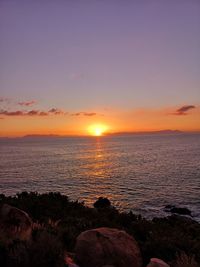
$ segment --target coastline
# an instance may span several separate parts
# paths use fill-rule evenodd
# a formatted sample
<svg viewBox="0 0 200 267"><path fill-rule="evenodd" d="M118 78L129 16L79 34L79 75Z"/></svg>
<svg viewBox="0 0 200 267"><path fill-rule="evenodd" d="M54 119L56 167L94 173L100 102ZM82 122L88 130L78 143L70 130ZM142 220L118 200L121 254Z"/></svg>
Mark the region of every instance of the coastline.
<svg viewBox="0 0 200 267"><path fill-rule="evenodd" d="M28 214L36 225L40 225L43 230L54 234L60 241L67 251L74 252L74 248L77 236L84 231L100 227L108 227L123 230L135 238L141 250L143 261L146 265L152 257L161 258L167 262L171 262L176 259L177 254L185 253L189 256L195 257L196 262L200 264L200 257L199 253L200 247L200 241L197 236L200 236L200 224L192 219L177 215L173 215L163 218L154 218L151 220L147 220L140 215L136 215L131 212L119 212L116 208L112 206L109 200L103 198L95 202L94 208L85 207L83 202L74 201L70 201L68 197L59 193L55 193L39 194L35 192L24 192L11 196L0 195L0 207L5 203L24 211Z"/></svg>

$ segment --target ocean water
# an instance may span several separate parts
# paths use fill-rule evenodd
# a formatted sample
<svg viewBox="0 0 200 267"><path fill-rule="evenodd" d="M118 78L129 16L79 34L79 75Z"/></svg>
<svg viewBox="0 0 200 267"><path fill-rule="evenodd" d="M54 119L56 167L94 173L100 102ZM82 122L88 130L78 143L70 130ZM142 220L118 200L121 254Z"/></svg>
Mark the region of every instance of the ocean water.
<svg viewBox="0 0 200 267"><path fill-rule="evenodd" d="M121 210L131 210L135 213L139 213L146 217L151 218L155 216L165 216L166 214L163 209L166 204L173 204L183 207L188 207L196 220L200 221L200 134L175 134L173 135L133 135L109 137L67 138L29 138L7 139L0 139L0 193L11 195L25 190L30 191L46 192L51 191L58 191L69 196L73 200L84 201L86 205L91 206L99 196L107 197L111 200L112 204Z"/></svg>

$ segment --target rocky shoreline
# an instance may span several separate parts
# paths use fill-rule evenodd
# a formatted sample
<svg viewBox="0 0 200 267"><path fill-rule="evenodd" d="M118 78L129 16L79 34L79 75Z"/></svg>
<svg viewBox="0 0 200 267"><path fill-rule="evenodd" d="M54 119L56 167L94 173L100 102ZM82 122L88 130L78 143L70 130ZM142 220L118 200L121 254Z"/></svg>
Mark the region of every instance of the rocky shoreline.
<svg viewBox="0 0 200 267"><path fill-rule="evenodd" d="M52 266L59 267L64 266L97 267L106 266L119 267L131 266L140 267L144 266L153 267L162 266L181 267L196 267L200 266L200 224L192 219L190 211L184 207L166 206L166 211L174 214L164 218L155 218L152 220L148 220L132 213L119 212L110 202L107 198L99 198L94 204L94 208L85 207L84 204L77 201L70 201L67 196L56 193L43 194L23 192L14 196L10 196L0 195L0 266L4 267L33 267L48 267ZM181 215L187 215L187 217L179 216Z"/></svg>

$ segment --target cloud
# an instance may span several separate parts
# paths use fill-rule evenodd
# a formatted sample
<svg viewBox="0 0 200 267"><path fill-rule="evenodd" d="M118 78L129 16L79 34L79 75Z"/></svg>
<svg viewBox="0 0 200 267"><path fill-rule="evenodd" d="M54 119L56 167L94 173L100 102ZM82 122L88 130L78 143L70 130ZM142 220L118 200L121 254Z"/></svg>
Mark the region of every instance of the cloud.
<svg viewBox="0 0 200 267"><path fill-rule="evenodd" d="M28 112L23 113L25 114L23 115L27 115L34 116L39 115L40 111L36 110L32 110Z"/></svg>
<svg viewBox="0 0 200 267"><path fill-rule="evenodd" d="M6 100L2 97L0 97L0 103L5 101Z"/></svg>
<svg viewBox="0 0 200 267"><path fill-rule="evenodd" d="M30 110L32 111L25 112L24 116L25 115L32 116L48 116L48 112L36 110Z"/></svg>
<svg viewBox="0 0 200 267"><path fill-rule="evenodd" d="M69 115L74 116L79 116L83 113L79 112L77 113L72 113Z"/></svg>
<svg viewBox="0 0 200 267"><path fill-rule="evenodd" d="M0 97L0 103L13 104L28 107L33 105L37 103L37 101L33 100L27 101L23 101L17 102L10 98L4 97Z"/></svg>
<svg viewBox="0 0 200 267"><path fill-rule="evenodd" d="M1 97L0 98L0 103L2 103L6 102L6 103L10 102L10 99L9 98Z"/></svg>
<svg viewBox="0 0 200 267"><path fill-rule="evenodd" d="M88 113L88 112L84 112L83 115L86 116L96 116L98 114L94 112Z"/></svg>
<svg viewBox="0 0 200 267"><path fill-rule="evenodd" d="M178 109L173 113L171 114L174 115L188 115L189 110L196 108L194 105L185 105L183 106Z"/></svg>
<svg viewBox="0 0 200 267"><path fill-rule="evenodd" d="M48 112L36 110L26 111L20 110L14 111L0 110L0 115L9 116L48 116L49 114Z"/></svg>
<svg viewBox="0 0 200 267"><path fill-rule="evenodd" d="M23 106L28 106L26 107L31 106L37 103L35 100L30 101L18 102L18 105Z"/></svg>
<svg viewBox="0 0 200 267"><path fill-rule="evenodd" d="M24 112L19 110L15 111L0 110L0 115L11 116L23 116L24 114Z"/></svg>
<svg viewBox="0 0 200 267"><path fill-rule="evenodd" d="M95 116L98 114L94 112L79 112L77 113L72 113L71 116L82 116L80 115L85 116Z"/></svg>
<svg viewBox="0 0 200 267"><path fill-rule="evenodd" d="M84 112L70 113L57 108L52 108L47 111L35 110L36 109L30 110L18 110L12 111L4 109L1 109L0 111L0 115L7 116L31 116L29 117L38 116L57 116L62 115L79 116L87 116L89 117L98 115L97 113L93 112Z"/></svg>
<svg viewBox="0 0 200 267"><path fill-rule="evenodd" d="M57 108L53 108L48 111L50 114L59 115L65 115L69 112L65 112L62 110Z"/></svg>
<svg viewBox="0 0 200 267"><path fill-rule="evenodd" d="M30 111L25 110L21 110L11 111L3 109L0 110L0 115L9 116L44 116L61 115L67 115L68 113L69 112L64 112L63 110L55 108L53 108L48 111L34 110L28 110Z"/></svg>

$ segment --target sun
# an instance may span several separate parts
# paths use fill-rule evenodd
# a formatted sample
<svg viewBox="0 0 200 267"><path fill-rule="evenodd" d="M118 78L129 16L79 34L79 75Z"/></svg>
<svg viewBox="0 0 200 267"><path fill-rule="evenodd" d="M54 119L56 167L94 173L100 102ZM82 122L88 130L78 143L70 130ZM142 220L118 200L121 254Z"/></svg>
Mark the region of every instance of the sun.
<svg viewBox="0 0 200 267"><path fill-rule="evenodd" d="M95 125L90 125L88 129L90 135L95 136L100 136L104 135L108 128L106 125L100 124L93 124Z"/></svg>

